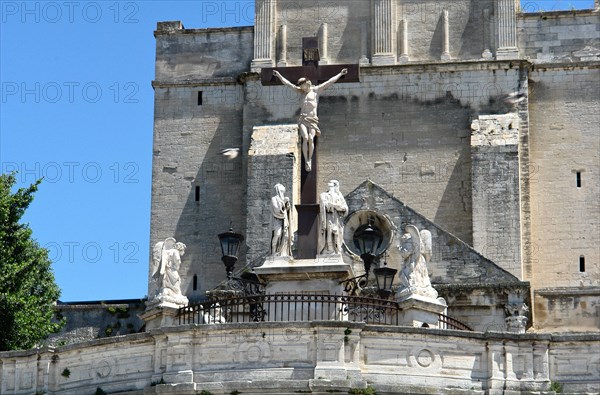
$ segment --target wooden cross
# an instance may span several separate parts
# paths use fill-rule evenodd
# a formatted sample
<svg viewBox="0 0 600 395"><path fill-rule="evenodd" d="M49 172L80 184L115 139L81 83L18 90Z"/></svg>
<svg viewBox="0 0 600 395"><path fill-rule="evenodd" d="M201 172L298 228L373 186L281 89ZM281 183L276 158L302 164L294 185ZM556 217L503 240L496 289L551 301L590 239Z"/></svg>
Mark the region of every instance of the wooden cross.
<svg viewBox="0 0 600 395"><path fill-rule="evenodd" d="M303 39L303 57L302 66L288 67L264 68L261 71L261 82L263 86L277 85L281 85L280 80L273 76L273 70L277 70L287 79L293 83L304 77L310 79L314 85L324 82L339 73L340 69L347 68L349 72L335 83L341 83L360 82L359 64L318 65L320 58L317 37L308 37Z"/></svg>

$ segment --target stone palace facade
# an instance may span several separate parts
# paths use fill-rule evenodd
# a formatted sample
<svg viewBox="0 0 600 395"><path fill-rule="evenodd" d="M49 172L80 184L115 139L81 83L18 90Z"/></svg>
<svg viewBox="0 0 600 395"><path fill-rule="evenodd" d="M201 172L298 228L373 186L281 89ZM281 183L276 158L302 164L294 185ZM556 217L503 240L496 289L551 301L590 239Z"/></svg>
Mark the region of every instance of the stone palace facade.
<svg viewBox="0 0 600 395"><path fill-rule="evenodd" d="M178 21L157 23L151 238L152 259L149 270L144 332L33 350L0 353L0 394L79 394L100 391L123 394L281 394L309 393L450 394L595 393L600 390L600 126L600 5L591 10L522 13L517 0L255 0L255 27L187 29ZM233 260L220 246L218 236L230 228L245 237ZM374 280L383 267L397 270L392 286L386 289ZM370 273L361 236L377 234Z"/></svg>

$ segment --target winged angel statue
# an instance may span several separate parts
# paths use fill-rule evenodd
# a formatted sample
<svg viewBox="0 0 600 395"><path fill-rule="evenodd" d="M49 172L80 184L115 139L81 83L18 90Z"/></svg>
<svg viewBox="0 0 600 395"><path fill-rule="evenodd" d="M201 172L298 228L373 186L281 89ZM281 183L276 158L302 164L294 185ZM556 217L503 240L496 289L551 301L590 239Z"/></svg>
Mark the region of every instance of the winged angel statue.
<svg viewBox="0 0 600 395"><path fill-rule="evenodd" d="M178 272L181 264L181 257L184 253L186 248L185 244L177 241L171 237L160 242L156 243L153 250L152 269L152 280L156 282L157 288L154 300L161 302L168 302L180 305L188 305L188 300L181 292L181 279Z"/></svg>
<svg viewBox="0 0 600 395"><path fill-rule="evenodd" d="M404 261L404 265L400 275L400 296L404 296L410 294L417 294L435 299L438 295L437 291L433 288L430 281L427 267L432 255L432 236L430 231L424 229L419 232L416 226L412 225L405 225L405 234L401 237L399 247L401 255Z"/></svg>

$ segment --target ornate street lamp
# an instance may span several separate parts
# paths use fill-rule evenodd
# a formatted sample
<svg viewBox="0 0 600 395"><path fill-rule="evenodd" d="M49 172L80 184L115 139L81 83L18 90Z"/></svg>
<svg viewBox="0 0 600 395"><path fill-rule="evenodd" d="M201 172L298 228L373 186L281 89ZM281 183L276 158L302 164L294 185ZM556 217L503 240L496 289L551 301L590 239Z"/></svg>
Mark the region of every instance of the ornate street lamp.
<svg viewBox="0 0 600 395"><path fill-rule="evenodd" d="M383 240L383 233L378 228L373 226L373 221L372 217L369 217L368 224L360 226L354 233L353 241L355 246L360 252L360 256L363 261L367 278L369 274L370 268L373 262L377 256L376 252L381 245Z"/></svg>
<svg viewBox="0 0 600 395"><path fill-rule="evenodd" d="M238 259L238 256L237 256L240 245L244 238L241 234L233 232L232 227L228 232L222 233L218 235L222 251L222 260L225 266L228 278L230 278L234 268L234 266Z"/></svg>
<svg viewBox="0 0 600 395"><path fill-rule="evenodd" d="M392 292L392 286L395 274L396 274L398 270L387 267L387 263L385 261L384 266L379 268L374 269L374 273L376 277L378 292L379 296L383 299L387 299Z"/></svg>

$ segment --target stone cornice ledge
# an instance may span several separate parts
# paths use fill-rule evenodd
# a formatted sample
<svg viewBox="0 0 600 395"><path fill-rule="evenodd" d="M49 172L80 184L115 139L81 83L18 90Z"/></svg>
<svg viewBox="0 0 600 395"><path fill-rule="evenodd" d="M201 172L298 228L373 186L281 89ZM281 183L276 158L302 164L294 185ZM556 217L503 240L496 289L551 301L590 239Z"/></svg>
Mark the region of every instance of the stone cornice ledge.
<svg viewBox="0 0 600 395"><path fill-rule="evenodd" d="M565 287L547 288L543 288L534 290L534 294L542 296L562 296L581 295L600 296L600 287L596 286L592 286L588 287Z"/></svg>
<svg viewBox="0 0 600 395"><path fill-rule="evenodd" d="M520 66L527 67L531 67L531 62L526 59L500 60L489 60L473 59L473 60L439 61L417 61L405 64L401 64L380 66L360 66L361 75L389 75L399 73L417 73L440 72L481 71L519 69Z"/></svg>
<svg viewBox="0 0 600 395"><path fill-rule="evenodd" d="M579 69L593 69L600 68L600 61L593 60L589 61L583 61L561 62L538 62L534 60L530 60L531 64L531 71L545 71L545 69L568 69L572 70Z"/></svg>
<svg viewBox="0 0 600 395"><path fill-rule="evenodd" d="M433 284L434 288L439 291L472 291L478 289L497 290L501 291L505 290L518 289L529 289L531 285L529 281L520 281L516 282L496 283L477 283L455 284L441 284L437 283Z"/></svg>
<svg viewBox="0 0 600 395"><path fill-rule="evenodd" d="M254 32L254 26L216 27L218 28L195 28L187 29L178 21L173 21L171 22L158 22L158 28L153 33L155 37L159 36L178 35L208 34L236 32Z"/></svg>
<svg viewBox="0 0 600 395"><path fill-rule="evenodd" d="M238 80L234 77L220 77L216 78L196 79L185 80L165 81L158 81L156 80L152 81L152 88L162 88L185 87L212 86L213 85L217 86L228 85L238 85Z"/></svg>

